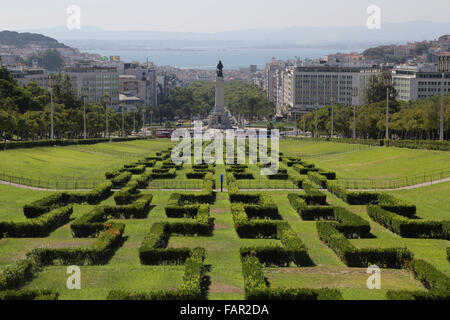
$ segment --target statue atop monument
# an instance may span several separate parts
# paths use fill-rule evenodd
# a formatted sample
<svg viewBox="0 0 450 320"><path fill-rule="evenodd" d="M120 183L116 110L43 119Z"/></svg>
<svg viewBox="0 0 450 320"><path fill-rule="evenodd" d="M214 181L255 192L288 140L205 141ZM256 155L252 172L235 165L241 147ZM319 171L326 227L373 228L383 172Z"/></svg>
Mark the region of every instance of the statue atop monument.
<svg viewBox="0 0 450 320"><path fill-rule="evenodd" d="M218 77L222 77L223 79L223 65L221 61L219 61L219 64L217 66L217 75Z"/></svg>

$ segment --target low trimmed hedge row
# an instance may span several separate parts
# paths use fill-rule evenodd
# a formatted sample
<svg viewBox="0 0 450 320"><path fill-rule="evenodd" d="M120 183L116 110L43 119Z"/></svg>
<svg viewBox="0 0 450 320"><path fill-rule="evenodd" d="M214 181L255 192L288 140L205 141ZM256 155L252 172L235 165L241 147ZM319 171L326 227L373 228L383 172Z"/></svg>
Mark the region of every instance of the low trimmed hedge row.
<svg viewBox="0 0 450 320"><path fill-rule="evenodd" d="M371 265L376 265L382 268L404 268L407 263L412 260L413 254L406 248L367 248L359 249L353 246L350 242L335 226L333 222L317 222L316 225L320 239L326 243L348 267L367 267Z"/></svg>
<svg viewBox="0 0 450 320"><path fill-rule="evenodd" d="M332 193L346 202L352 205L379 205L383 208L401 215L409 217L413 217L416 213L416 206L412 204L402 200L398 199L391 195L385 193L363 192L355 192L347 191L344 187L333 181L328 181L328 190Z"/></svg>
<svg viewBox="0 0 450 320"><path fill-rule="evenodd" d="M57 208L45 214L33 219L29 219L25 222L0 222L0 238L6 237L11 238L29 238L46 237L51 232L57 228L69 222L70 217L73 212L73 207L71 205L63 207Z"/></svg>
<svg viewBox="0 0 450 320"><path fill-rule="evenodd" d="M129 204L136 200L139 196L138 183L139 182L134 181L130 182L123 188L119 191L114 194L114 199L116 204L119 205L124 205Z"/></svg>
<svg viewBox="0 0 450 320"><path fill-rule="evenodd" d="M124 186L130 181L132 177L132 173L127 171L124 171L115 177L111 179L112 184L113 182L113 187L116 188L120 188Z"/></svg>
<svg viewBox="0 0 450 320"><path fill-rule="evenodd" d="M55 193L34 202L30 204L24 205L23 210L25 216L30 219L39 217L39 216L59 207L75 203L79 204L86 203L93 205L97 204L109 197L111 195L112 183L110 182L106 182L96 187L89 192L85 193L69 193L65 192L59 193Z"/></svg>
<svg viewBox="0 0 450 320"><path fill-rule="evenodd" d="M75 237L96 237L99 233L107 228L108 224L105 222L109 219L145 219L147 216L150 209L150 205L153 198L153 194L141 194L134 202L128 205L118 206L99 206L75 220L71 225L72 235Z"/></svg>
<svg viewBox="0 0 450 320"><path fill-rule="evenodd" d="M3 268L0 272L0 295L2 290L15 289L21 286L28 280L32 278L38 268L35 262L31 259L25 258Z"/></svg>
<svg viewBox="0 0 450 320"><path fill-rule="evenodd" d="M165 179L174 179L176 176L176 170L175 168L172 168L168 169L152 169L152 171L150 177L152 180Z"/></svg>
<svg viewBox="0 0 450 320"><path fill-rule="evenodd" d="M191 250L187 248L166 248L170 237L173 234L192 235L210 235L213 226L210 217L210 209L208 205L202 205L199 209L195 221L169 222L158 222L153 224L149 232L144 239L139 250L139 255L141 263L145 265L174 264L183 264L190 255Z"/></svg>
<svg viewBox="0 0 450 320"><path fill-rule="evenodd" d="M245 256L242 256L242 269L244 280L244 284L245 296L247 300L260 300L258 301L267 300L344 300L339 290L326 288L318 289L310 289L302 288L296 289L292 288L280 288L272 289L267 286L261 264L257 257L253 255L249 255Z"/></svg>
<svg viewBox="0 0 450 320"><path fill-rule="evenodd" d="M106 223L105 228L99 235L95 242L90 247L70 248L62 248L58 249L50 248L37 248L28 253L26 257L33 259L39 266L60 265L96 265L105 263L114 253L121 242L125 227L125 224L119 223Z"/></svg>
<svg viewBox="0 0 450 320"><path fill-rule="evenodd" d="M323 189L326 189L328 180L325 176L322 175L317 172L308 172L308 177L310 180L312 182L319 186Z"/></svg>
<svg viewBox="0 0 450 320"><path fill-rule="evenodd" d="M413 220L385 210L379 206L372 205L367 207L368 214L371 219L404 238L418 238L441 239L445 239L450 240L450 221Z"/></svg>
<svg viewBox="0 0 450 320"><path fill-rule="evenodd" d="M450 278L440 271L436 269L433 265L423 260L415 259L410 263L409 267L419 281L421 281L425 288L429 289L431 294L436 297L440 299L450 299Z"/></svg>
<svg viewBox="0 0 450 320"><path fill-rule="evenodd" d="M7 150L23 148L46 147L60 146L79 145L89 145L106 142L112 141L113 142L123 142L137 140L146 139L150 138L135 137L131 137L127 138L123 137L124 138L103 138L81 139L52 140L30 141L9 142L5 144L2 150L7 149Z"/></svg>
<svg viewBox="0 0 450 320"><path fill-rule="evenodd" d="M45 289L39 290L16 290L0 291L0 301L13 301L18 300L16 301L33 300L58 300L59 295L58 291Z"/></svg>
<svg viewBox="0 0 450 320"><path fill-rule="evenodd" d="M313 186L310 182L304 180L303 184L303 188L306 194L306 195L305 199L308 205L327 205L326 196L326 194L322 192Z"/></svg>
<svg viewBox="0 0 450 320"><path fill-rule="evenodd" d="M205 272L204 261L206 257L206 251L202 248L196 248L192 250L189 250L186 259L184 259L185 268L185 272L183 277L183 281L179 289L171 291L167 290L163 290L144 293L135 293L118 290L110 291L107 297L107 300L186 300L190 301L193 300L199 300L204 298L203 280Z"/></svg>

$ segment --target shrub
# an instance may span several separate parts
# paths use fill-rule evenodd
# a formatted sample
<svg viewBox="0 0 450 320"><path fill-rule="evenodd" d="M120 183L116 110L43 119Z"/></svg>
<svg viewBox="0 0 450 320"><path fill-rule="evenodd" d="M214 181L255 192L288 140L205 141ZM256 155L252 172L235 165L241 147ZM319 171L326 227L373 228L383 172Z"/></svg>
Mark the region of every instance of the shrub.
<svg viewBox="0 0 450 320"><path fill-rule="evenodd" d="M378 205L385 210L404 216L411 218L416 215L416 206L405 201L398 199L393 196L389 194L383 193L378 193Z"/></svg>
<svg viewBox="0 0 450 320"><path fill-rule="evenodd" d="M303 187L306 194L306 195L305 199L309 206L310 205L327 205L326 198L326 194L320 191L316 188L310 183L306 181L303 182Z"/></svg>
<svg viewBox="0 0 450 320"><path fill-rule="evenodd" d="M27 238L46 237L53 230L69 222L70 217L73 212L73 208L71 205L52 210L48 213L36 218L27 220L26 222L0 222L0 237L23 238Z"/></svg>
<svg viewBox="0 0 450 320"><path fill-rule="evenodd" d="M63 248L59 249L47 248L40 248L34 249L26 256L37 262L41 266L45 266L57 264L64 265L72 264L79 265L95 265L104 263L114 252L121 241L125 227L125 225L120 223L107 223L95 242L90 247L74 248Z"/></svg>
<svg viewBox="0 0 450 320"><path fill-rule="evenodd" d="M115 203L118 205L124 205L129 204L136 200L139 195L138 192L138 183L135 181L129 183L123 188L118 192L115 193L114 196Z"/></svg>
<svg viewBox="0 0 450 320"><path fill-rule="evenodd" d="M131 173L126 171L113 178L111 181L113 183L113 187L115 188L119 188L124 186L132 177L132 175Z"/></svg>
<svg viewBox="0 0 450 320"><path fill-rule="evenodd" d="M447 254L447 259L450 263L450 248L449 246L446 250Z"/></svg>
<svg viewBox="0 0 450 320"><path fill-rule="evenodd" d="M418 260L414 259L410 264L410 268L414 274L417 279L422 282L425 287L430 290L431 293L441 299L450 299L450 278L443 273L437 270L434 266L423 260Z"/></svg>
<svg viewBox="0 0 450 320"><path fill-rule="evenodd" d="M367 207L368 214L371 219L399 235L406 238L425 238L446 239L450 239L450 234L445 226L445 222L441 221L421 220L412 220L396 214L397 213L390 212L383 209L379 206L372 206Z"/></svg>
<svg viewBox="0 0 450 320"><path fill-rule="evenodd" d="M174 168L170 168L172 169L153 169L150 177L154 180L161 179L174 179L176 176L176 169Z"/></svg>
<svg viewBox="0 0 450 320"><path fill-rule="evenodd" d="M316 225L320 239L326 243L348 267L366 267L370 265L377 265L382 268L403 268L407 262L412 259L412 254L405 248L371 248L357 249L338 231L333 223L327 222L318 222Z"/></svg>
<svg viewBox="0 0 450 320"><path fill-rule="evenodd" d="M334 210L334 216L336 220L341 222L335 226L337 230L341 233L347 238L365 238L369 236L371 228L369 223L365 220L359 216L351 212L344 208L336 207Z"/></svg>
<svg viewBox="0 0 450 320"><path fill-rule="evenodd" d="M16 290L12 291L12 290L0 292L0 301L7 301L18 300L22 301L27 300L58 300L59 294L57 291L45 289L39 290Z"/></svg>
<svg viewBox="0 0 450 320"><path fill-rule="evenodd" d="M136 181L138 185L138 188L143 189L147 188L151 180L151 176L152 174L153 173L149 172L144 173L144 174L137 177Z"/></svg>
<svg viewBox="0 0 450 320"><path fill-rule="evenodd" d="M320 186L322 189L326 189L327 187L327 178L324 176L316 172L308 172L308 178L314 183Z"/></svg>
<svg viewBox="0 0 450 320"><path fill-rule="evenodd" d="M37 266L32 259L23 259L13 264L5 267L0 271L0 295L1 291L9 289L15 289L21 286L28 280L32 278L34 274L37 270Z"/></svg>

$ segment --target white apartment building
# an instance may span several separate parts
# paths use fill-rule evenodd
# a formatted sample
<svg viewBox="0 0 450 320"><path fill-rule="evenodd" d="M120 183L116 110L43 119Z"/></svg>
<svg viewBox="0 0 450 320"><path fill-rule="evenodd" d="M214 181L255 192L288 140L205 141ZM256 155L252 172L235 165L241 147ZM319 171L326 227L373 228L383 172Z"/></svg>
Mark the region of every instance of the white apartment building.
<svg viewBox="0 0 450 320"><path fill-rule="evenodd" d="M367 90L371 82L381 74L381 70L377 68L345 67L314 66L308 67L297 67L291 71L292 75L288 74L286 78L291 89L285 89L286 102L294 113L298 113L303 114L315 109L316 107L321 108L331 104L333 99L335 99L335 103L343 105L362 105L368 103L367 94Z"/></svg>
<svg viewBox="0 0 450 320"><path fill-rule="evenodd" d="M283 70L285 67L285 63L282 61L275 60L275 58L273 58L271 63L266 64L264 83L264 90L266 91L269 101L276 103L277 87L277 71L279 70Z"/></svg>
<svg viewBox="0 0 450 320"><path fill-rule="evenodd" d="M68 75L72 84L73 88L77 90L81 95L85 95L87 97L86 102L91 103L101 103L101 99L104 95L108 95L111 100L110 106L119 107L119 74L116 67L108 67L97 65L90 61L77 62L72 66L65 69L64 74Z"/></svg>
<svg viewBox="0 0 450 320"><path fill-rule="evenodd" d="M417 66L398 66L393 71L393 85L397 92L399 100L408 101L414 101L414 100L427 98L431 96L440 95L442 86L442 73L438 73L436 65L421 65ZM446 73L444 83L444 93L450 92L450 73Z"/></svg>

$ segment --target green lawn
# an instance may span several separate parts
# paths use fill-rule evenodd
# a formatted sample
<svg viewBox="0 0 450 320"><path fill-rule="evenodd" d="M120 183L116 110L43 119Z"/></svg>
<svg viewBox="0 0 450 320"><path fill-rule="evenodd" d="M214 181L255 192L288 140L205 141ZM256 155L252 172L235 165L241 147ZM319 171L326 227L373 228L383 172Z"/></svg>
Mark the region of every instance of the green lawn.
<svg viewBox="0 0 450 320"><path fill-rule="evenodd" d="M402 148L370 147L340 143L324 142L306 142L291 140L282 140L280 143L280 151L288 155L293 155L303 157L322 169L329 169L336 172L339 178L350 178L389 179L401 177L417 175L432 171L441 170L450 170L450 153L442 151L420 150L415 150ZM319 156L317 155L322 153L326 154Z"/></svg>
<svg viewBox="0 0 450 320"><path fill-rule="evenodd" d="M0 151L0 180L3 172L30 177L39 177L43 180L47 179L70 178L76 177L82 179L104 179L104 173L109 170L121 166L125 163L135 161L145 156L154 154L155 152L166 148L173 144L170 140L164 139L158 139L154 140L150 140L123 142L103 143L87 146L49 147Z"/></svg>

